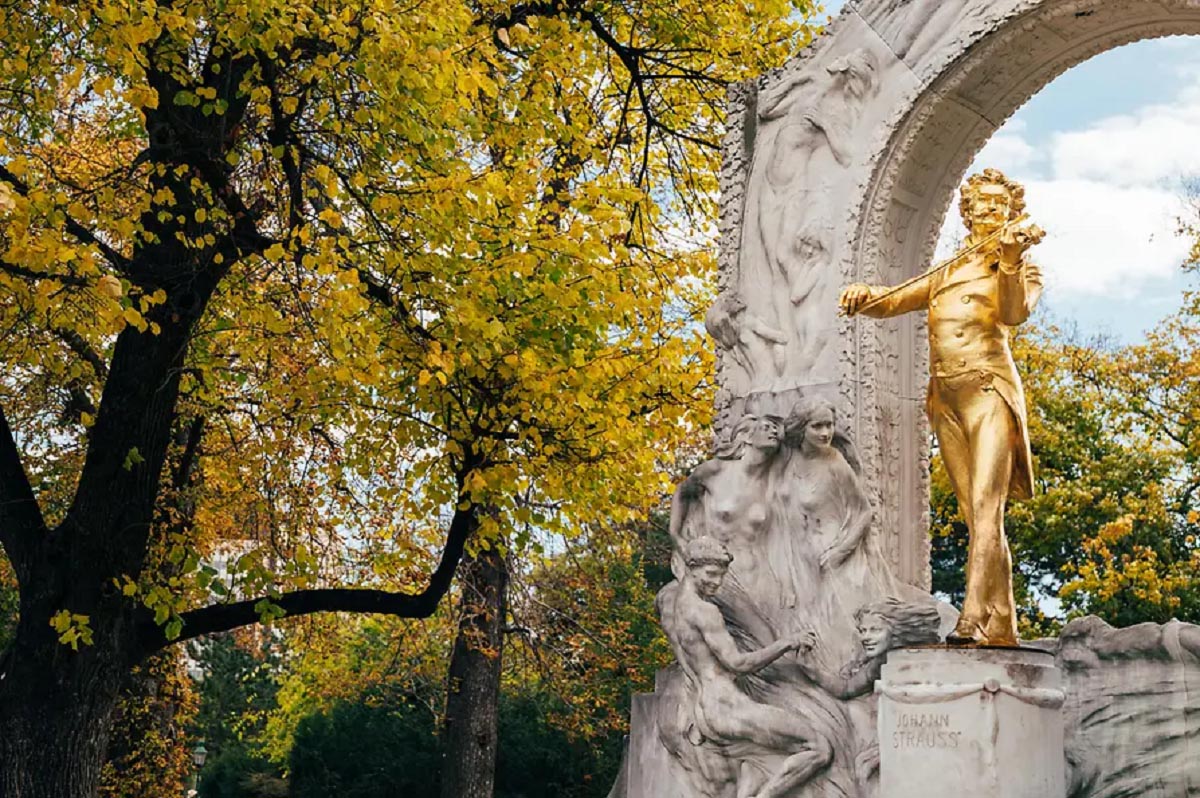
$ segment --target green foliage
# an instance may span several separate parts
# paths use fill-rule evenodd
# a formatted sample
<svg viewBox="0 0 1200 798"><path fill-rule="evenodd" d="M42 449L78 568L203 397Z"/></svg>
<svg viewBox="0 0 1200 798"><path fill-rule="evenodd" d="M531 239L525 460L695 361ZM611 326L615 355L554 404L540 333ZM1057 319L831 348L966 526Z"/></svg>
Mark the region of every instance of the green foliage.
<svg viewBox="0 0 1200 798"><path fill-rule="evenodd" d="M270 780L279 776L279 771L262 751L261 737L270 711L275 707L280 675L280 646L272 635L245 632L211 637L190 645L204 676L198 687L199 710L192 724L191 735L194 740L202 740L210 755L200 775L198 790L206 798L245 798L263 791L270 792Z"/></svg>
<svg viewBox="0 0 1200 798"><path fill-rule="evenodd" d="M270 762L241 748L231 748L223 751L207 761L198 781L197 791L199 798L284 798L287 794L287 783L279 777L278 772Z"/></svg>
<svg viewBox="0 0 1200 798"><path fill-rule="evenodd" d="M501 699L497 795L604 795L617 774L631 693L652 689L654 672L671 658L653 609L656 588L646 574L669 580L668 553L661 530L651 525L599 527L547 545L556 554L515 556ZM368 751L357 760L343 752L374 749L355 728L372 728L371 737L408 740L404 745L427 756L441 721L447 659L455 633L454 614L446 608L424 623L390 618L320 617L285 625L282 639L291 652L282 659L276 705L269 713L260 746L277 768L288 771L294 794L350 794L357 790L374 755ZM373 770L386 785L400 784L417 766L406 765L395 744L384 745Z"/></svg>
<svg viewBox="0 0 1200 798"><path fill-rule="evenodd" d="M307 716L298 725L289 759L291 798L384 798L401 795L437 795L438 774L442 765L439 741L436 735L436 718L429 708L407 696L375 693L353 702L338 702L329 711Z"/></svg>
<svg viewBox="0 0 1200 798"><path fill-rule="evenodd" d="M505 652L512 666L510 679L525 690L532 689L556 699L546 705L549 721L565 730L573 740L598 742L627 731L627 710L632 692L652 690L655 671L670 662L670 651L653 606L657 588L646 576L669 580L669 565L660 557L667 552L654 542L659 531L652 522L631 527L595 529L568 544L563 554L545 559L514 583L511 612L523 632Z"/></svg>
<svg viewBox="0 0 1200 798"><path fill-rule="evenodd" d="M339 701L331 709L305 717L299 724L289 762L290 798L391 798L395 796L437 795L439 773L444 764L436 717L427 706L410 696L374 690L354 701ZM613 733L598 741L586 742L573 737L550 721L556 699L544 692L503 693L500 708L499 749L496 778L495 798L601 798L607 793L621 757L623 735ZM203 798L234 798L215 794Z"/></svg>
<svg viewBox="0 0 1200 798"><path fill-rule="evenodd" d="M639 525L640 548L637 557L642 569L642 576L650 592L655 593L675 578L670 566L673 544L669 532L669 513L666 509L651 514L644 524Z"/></svg>
<svg viewBox="0 0 1200 798"><path fill-rule="evenodd" d="M552 722L555 698L535 691L502 696L500 711L499 747L496 780L496 798L603 798L608 792L618 768L622 751L623 735L613 732L588 741L572 735Z"/></svg>

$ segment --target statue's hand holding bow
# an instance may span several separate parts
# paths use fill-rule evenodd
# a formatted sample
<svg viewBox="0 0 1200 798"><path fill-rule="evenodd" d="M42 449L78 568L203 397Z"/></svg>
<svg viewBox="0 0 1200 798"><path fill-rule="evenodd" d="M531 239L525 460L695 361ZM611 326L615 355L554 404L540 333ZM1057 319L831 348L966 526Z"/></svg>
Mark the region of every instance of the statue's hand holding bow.
<svg viewBox="0 0 1200 798"><path fill-rule="evenodd" d="M874 294L871 286L861 283L855 283L848 286L841 292L838 302L841 312L847 316L854 316L859 310L873 299Z"/></svg>

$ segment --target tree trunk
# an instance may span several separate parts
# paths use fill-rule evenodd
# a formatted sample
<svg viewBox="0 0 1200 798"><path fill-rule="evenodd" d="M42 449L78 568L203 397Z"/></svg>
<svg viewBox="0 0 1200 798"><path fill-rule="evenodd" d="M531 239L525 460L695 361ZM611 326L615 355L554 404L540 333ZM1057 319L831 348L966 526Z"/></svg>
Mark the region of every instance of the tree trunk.
<svg viewBox="0 0 1200 798"><path fill-rule="evenodd" d="M461 578L462 589L461 612L457 636L450 663L445 726L446 745L441 776L443 798L489 798L493 795L496 760L500 681L508 574L506 563L497 549L491 548L464 562Z"/></svg>
<svg viewBox="0 0 1200 798"><path fill-rule="evenodd" d="M107 748L111 714L117 702L119 684L129 667L111 633L105 641L96 629L94 644L75 651L59 642L45 620L47 634L24 634L0 657L0 795L4 798L88 798L95 795Z"/></svg>
<svg viewBox="0 0 1200 798"><path fill-rule="evenodd" d="M176 312L170 302L147 315L162 327L158 336L128 328L119 335L95 426L88 433L88 451L71 509L56 529L5 530L19 539L20 607L17 631L8 649L0 657L0 798L88 798L95 795L120 688L132 667L146 652L136 648L136 607L113 586L116 578L140 575L147 552L152 518L171 432L187 336L209 294L196 295L198 280L186 293L191 316L182 307ZM59 640L50 620L61 610L83 618L89 635L77 640L77 650ZM128 457L136 449L140 463ZM211 293L212 281L202 289Z"/></svg>

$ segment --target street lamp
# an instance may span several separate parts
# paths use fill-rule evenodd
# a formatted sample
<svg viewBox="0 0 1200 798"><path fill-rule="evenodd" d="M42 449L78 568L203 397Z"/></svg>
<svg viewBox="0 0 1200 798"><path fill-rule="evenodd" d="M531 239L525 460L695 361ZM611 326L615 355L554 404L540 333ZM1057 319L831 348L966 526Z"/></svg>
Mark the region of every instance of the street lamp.
<svg viewBox="0 0 1200 798"><path fill-rule="evenodd" d="M202 739L192 751L192 760L195 767L191 774L190 784L190 788L187 793L187 798L192 798L197 795L198 787L198 775L206 760L208 752L204 745L204 741Z"/></svg>
<svg viewBox="0 0 1200 798"><path fill-rule="evenodd" d="M204 745L204 741L202 739L193 750L192 755L193 762L197 770L203 767L207 757L208 752Z"/></svg>

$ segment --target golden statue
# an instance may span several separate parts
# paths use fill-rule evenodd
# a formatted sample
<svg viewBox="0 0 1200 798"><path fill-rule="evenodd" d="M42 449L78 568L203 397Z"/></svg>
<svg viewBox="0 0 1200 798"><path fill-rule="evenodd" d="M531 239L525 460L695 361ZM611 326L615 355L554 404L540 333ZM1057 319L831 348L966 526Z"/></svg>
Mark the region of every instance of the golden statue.
<svg viewBox="0 0 1200 798"><path fill-rule="evenodd" d="M947 643L1018 646L1010 551L1002 523L1007 498L1028 498L1034 489L1023 391L1008 344L1009 328L1027 320L1042 291L1041 271L1025 258L1025 251L1045 237L1044 230L1026 223L1024 189L993 168L982 173L970 177L961 189L960 213L970 233L962 251L910 281L891 288L854 284L844 289L838 301L843 313L884 318L928 308L931 376L926 406L952 486L969 530L965 599L960 618Z"/></svg>

